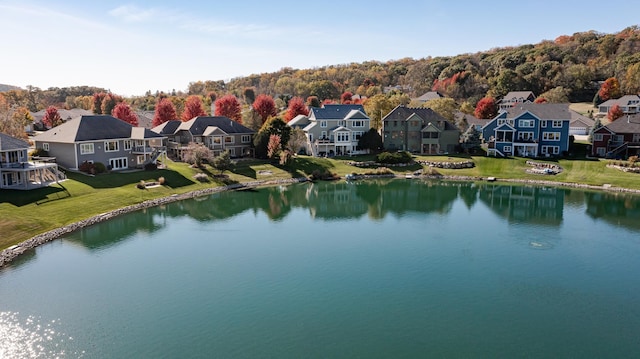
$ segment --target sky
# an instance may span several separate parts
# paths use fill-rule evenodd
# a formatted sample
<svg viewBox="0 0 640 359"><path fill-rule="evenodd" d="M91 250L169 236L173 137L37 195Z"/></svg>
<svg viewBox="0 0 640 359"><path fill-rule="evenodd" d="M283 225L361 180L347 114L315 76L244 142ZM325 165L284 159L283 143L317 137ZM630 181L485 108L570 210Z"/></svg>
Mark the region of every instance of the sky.
<svg viewBox="0 0 640 359"><path fill-rule="evenodd" d="M294 1L172 1L0 0L0 83L25 88L29 85L41 88L79 86L83 85L101 87L121 96L140 96L149 91L187 91L190 82L212 80L216 81L276 71L283 68L304 69L333 65L412 58L417 59L481 52L495 48L533 44L578 32L615 33L640 23L635 0L583 1L541 0L535 2L446 0L340 1L329 0L312 2Z"/></svg>

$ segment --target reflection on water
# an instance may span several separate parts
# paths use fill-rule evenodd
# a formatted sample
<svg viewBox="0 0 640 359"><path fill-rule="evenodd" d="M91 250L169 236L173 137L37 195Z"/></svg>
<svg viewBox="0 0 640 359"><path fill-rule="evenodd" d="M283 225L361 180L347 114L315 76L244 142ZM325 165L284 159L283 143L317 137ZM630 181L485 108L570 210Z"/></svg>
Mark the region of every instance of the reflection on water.
<svg viewBox="0 0 640 359"><path fill-rule="evenodd" d="M41 320L32 316L22 319L18 313L6 312L0 312L0 358L5 359L10 359L55 358L82 358L85 352L77 352L69 353L59 347L70 347L64 341L71 341L74 339L56 330L57 324L55 320L48 322L41 322Z"/></svg>
<svg viewBox="0 0 640 359"><path fill-rule="evenodd" d="M491 185L481 185L479 199L494 212L512 222L517 222L532 223L553 226L558 226L562 223L563 215L564 200L566 189L550 187L526 186Z"/></svg>

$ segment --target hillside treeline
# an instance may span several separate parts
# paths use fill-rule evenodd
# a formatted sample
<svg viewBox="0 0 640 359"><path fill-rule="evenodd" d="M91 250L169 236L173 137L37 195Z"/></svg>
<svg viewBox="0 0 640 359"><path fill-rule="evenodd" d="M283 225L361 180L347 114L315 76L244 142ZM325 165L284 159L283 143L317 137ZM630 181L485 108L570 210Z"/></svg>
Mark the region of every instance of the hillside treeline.
<svg viewBox="0 0 640 359"><path fill-rule="evenodd" d="M635 25L612 35L592 31L560 36L552 41L543 41L537 44L491 49L487 51L448 57L406 58L384 62L373 61L327 66L310 69L283 68L277 72L257 74L232 79L227 82L219 80L202 80L191 82L187 89L169 94L158 92L126 99L134 108L152 111L159 97L185 98L189 95L202 95L204 99L232 94L248 104L247 89L253 94L265 94L284 101L294 96L304 98L315 96L322 100L339 100L342 93L348 92L368 98L392 88L412 98L429 91L436 91L461 103L475 105L481 98L488 96L498 99L510 91L529 90L551 102L592 102L603 80L617 78L622 94L640 93L640 29ZM25 90L11 90L3 93L9 103L36 111L51 105L67 108L91 108L91 95L105 89L86 86L67 88L50 88L45 91L31 86Z"/></svg>

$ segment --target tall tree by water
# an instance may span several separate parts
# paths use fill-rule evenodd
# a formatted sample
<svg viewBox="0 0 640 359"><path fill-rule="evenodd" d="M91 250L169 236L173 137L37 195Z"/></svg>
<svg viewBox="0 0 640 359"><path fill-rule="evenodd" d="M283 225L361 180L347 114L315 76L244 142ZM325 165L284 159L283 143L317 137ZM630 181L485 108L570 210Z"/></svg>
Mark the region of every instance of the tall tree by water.
<svg viewBox="0 0 640 359"><path fill-rule="evenodd" d="M253 110L257 113L260 118L262 124L264 124L266 120L270 117L275 116L277 112L274 100L270 95L260 94L253 103Z"/></svg>
<svg viewBox="0 0 640 359"><path fill-rule="evenodd" d="M185 109L182 115L182 121L186 122L190 120L195 117L201 116L205 116L207 115L203 108L202 100L199 95L192 95L187 98L185 104Z"/></svg>
<svg viewBox="0 0 640 359"><path fill-rule="evenodd" d="M301 115L308 116L309 114L309 110L305 104L303 99L300 97L294 97L289 100L288 108L284 116L284 119L287 123L297 116L303 114Z"/></svg>
<svg viewBox="0 0 640 359"><path fill-rule="evenodd" d="M157 103L153 120L152 125L154 127L158 126L168 121L177 119L176 109L171 101L167 98L161 98Z"/></svg>
<svg viewBox="0 0 640 359"><path fill-rule="evenodd" d="M230 94L229 94L219 98L215 101L215 115L227 117L239 123L242 123L242 116L240 103L236 97Z"/></svg>
<svg viewBox="0 0 640 359"><path fill-rule="evenodd" d="M62 124L63 122L61 117L56 107L52 106L50 106L45 110L45 114L42 120L43 124L48 128L52 128Z"/></svg>
<svg viewBox="0 0 640 359"><path fill-rule="evenodd" d="M138 116L131 108L128 104L124 102L119 102L112 111L112 115L117 118L134 126L138 127Z"/></svg>

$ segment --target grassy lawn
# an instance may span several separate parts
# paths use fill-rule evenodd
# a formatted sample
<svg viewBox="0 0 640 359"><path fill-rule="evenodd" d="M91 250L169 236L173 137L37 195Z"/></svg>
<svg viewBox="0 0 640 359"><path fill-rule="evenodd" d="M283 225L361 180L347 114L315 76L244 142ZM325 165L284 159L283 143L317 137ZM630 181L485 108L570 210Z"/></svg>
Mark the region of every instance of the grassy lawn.
<svg viewBox="0 0 640 359"><path fill-rule="evenodd" d="M94 177L68 171L68 180L50 187L31 191L0 190L0 250L42 233L105 212L151 199L234 183L281 179L309 176L315 171L328 171L342 177L350 173L365 173L365 169L349 165L350 161L371 161L373 156L334 158L314 158L300 155L289 165L283 167L267 161L251 160L239 161L233 170L224 173L229 177L225 180L212 176L216 173L212 168L194 169L183 163L168 162L168 169L148 171L103 174ZM475 168L453 170L437 169L443 175L529 179L581 183L600 185L607 183L613 186L640 189L640 175L627 173L608 168L605 160L562 160L550 161L564 167L564 172L554 176L527 174L526 159L520 158L499 159L482 156L416 156L418 160L455 162L472 159L476 164ZM164 186L142 190L135 186L141 181L154 181L163 176L166 181ZM386 166L398 174L412 172L424 166L416 164L404 167ZM211 175L209 182L203 183L194 180L193 176L200 171Z"/></svg>

